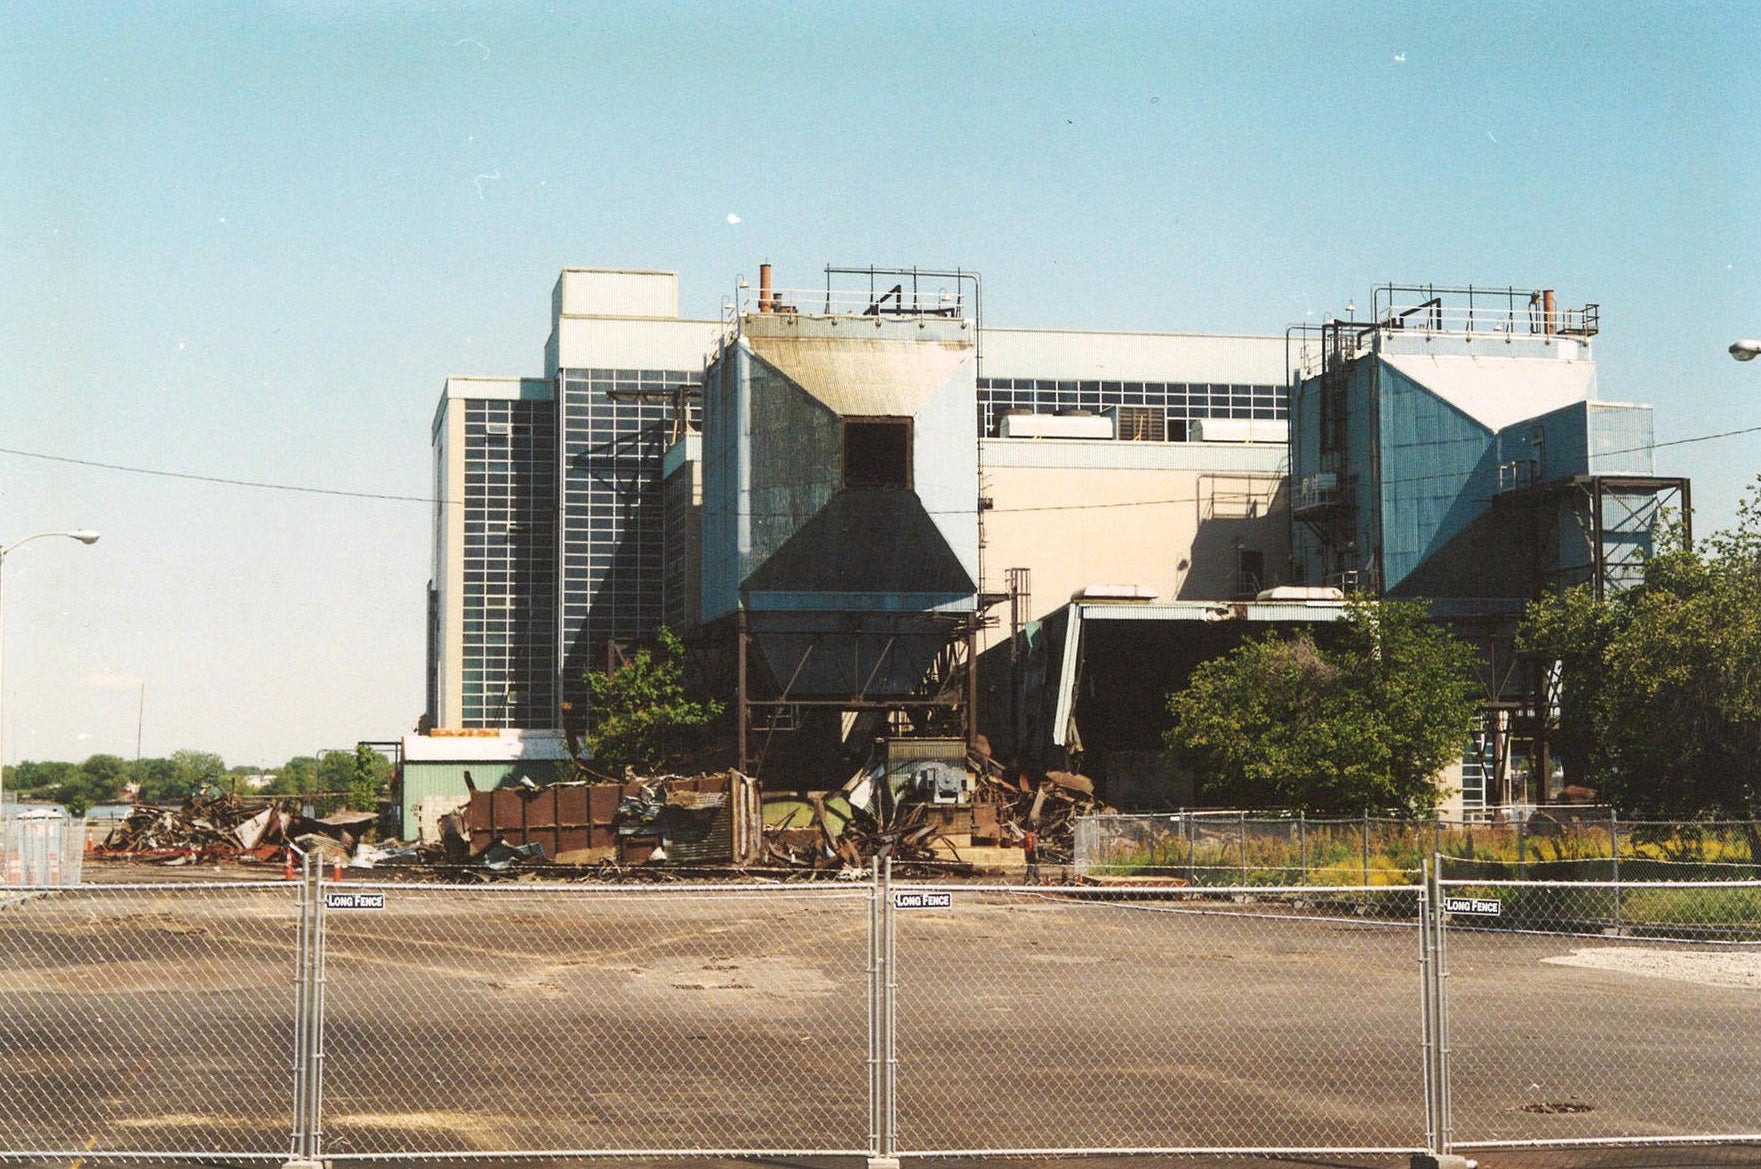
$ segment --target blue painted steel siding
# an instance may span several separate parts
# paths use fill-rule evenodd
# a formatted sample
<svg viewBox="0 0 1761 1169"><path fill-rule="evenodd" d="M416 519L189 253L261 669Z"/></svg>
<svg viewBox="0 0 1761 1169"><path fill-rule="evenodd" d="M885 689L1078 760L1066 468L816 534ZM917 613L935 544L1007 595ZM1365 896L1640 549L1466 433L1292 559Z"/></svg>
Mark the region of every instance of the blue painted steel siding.
<svg viewBox="0 0 1761 1169"><path fill-rule="evenodd" d="M1320 471L1319 447L1320 431L1320 379L1312 378L1297 382L1289 398L1290 437L1289 441L1291 488L1294 495L1306 478ZM1323 584L1325 572L1320 539L1303 522L1292 522L1292 557L1303 580L1311 584Z"/></svg>
<svg viewBox="0 0 1761 1169"><path fill-rule="evenodd" d="M1467 527L1485 508L1498 489L1497 448L1492 432L1386 364L1378 362L1380 379L1382 550L1382 588L1394 590L1405 577Z"/></svg>
<svg viewBox="0 0 1761 1169"><path fill-rule="evenodd" d="M738 586L742 575L739 551L741 512L744 500L740 473L741 440L747 424L740 365L748 359L738 345L730 344L706 372L703 405L703 489L701 583L702 619L709 621L733 611L738 605Z"/></svg>
<svg viewBox="0 0 1761 1169"><path fill-rule="evenodd" d="M1585 401L1509 426L1499 433L1501 462L1532 461L1537 465L1539 480L1554 480L1583 475L1650 475L1654 473L1653 414L1651 407Z"/></svg>
<svg viewBox="0 0 1761 1169"><path fill-rule="evenodd" d="M751 539L740 558L740 581L777 552L812 516L823 509L840 487L842 468L842 422L836 413L755 356L744 356L752 418L759 420L750 450Z"/></svg>
<svg viewBox="0 0 1761 1169"><path fill-rule="evenodd" d="M1499 434L1500 462L1528 462L1534 464L1536 480L1543 481L1561 479L1587 473L1587 403L1579 402L1535 418L1522 421L1505 428Z"/></svg>
<svg viewBox="0 0 1761 1169"><path fill-rule="evenodd" d="M1355 502L1354 517L1358 553L1355 568L1362 570L1374 567L1380 572L1383 540L1382 482L1386 477L1378 447L1380 426L1376 413L1378 406L1377 361L1371 357L1355 361L1348 372L1347 390L1346 462L1341 477L1342 484L1348 487Z"/></svg>
<svg viewBox="0 0 1761 1169"><path fill-rule="evenodd" d="M704 499L701 572L704 621L736 610L745 582L840 494L843 422L838 414L734 340L705 373L703 416ZM912 486L936 532L973 582L978 577L976 387L974 363L969 357L913 417ZM767 606L806 609L876 608L901 612L930 607L971 609L972 595L937 595L932 607L917 590L854 604L850 595L770 589L766 594Z"/></svg>

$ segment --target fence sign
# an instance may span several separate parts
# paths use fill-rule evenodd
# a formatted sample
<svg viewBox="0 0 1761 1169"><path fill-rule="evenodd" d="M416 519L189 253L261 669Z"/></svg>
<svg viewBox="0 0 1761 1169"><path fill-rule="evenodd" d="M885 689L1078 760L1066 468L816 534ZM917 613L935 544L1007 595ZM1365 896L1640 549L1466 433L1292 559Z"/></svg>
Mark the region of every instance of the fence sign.
<svg viewBox="0 0 1761 1169"><path fill-rule="evenodd" d="M366 893L326 892L324 904L327 910L382 910L385 906L385 893Z"/></svg>
<svg viewBox="0 0 1761 1169"><path fill-rule="evenodd" d="M1497 916L1501 914L1501 901L1497 899L1449 896L1444 899L1444 910L1449 913Z"/></svg>
<svg viewBox="0 0 1761 1169"><path fill-rule="evenodd" d="M910 909L947 909L952 907L952 892L936 892L894 891L894 907L901 910Z"/></svg>

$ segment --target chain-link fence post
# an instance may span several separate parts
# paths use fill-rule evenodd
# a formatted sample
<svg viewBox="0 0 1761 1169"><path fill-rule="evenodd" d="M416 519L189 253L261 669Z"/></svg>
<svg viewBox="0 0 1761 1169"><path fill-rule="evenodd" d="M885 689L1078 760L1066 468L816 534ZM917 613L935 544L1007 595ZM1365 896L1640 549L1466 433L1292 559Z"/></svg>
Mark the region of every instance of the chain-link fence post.
<svg viewBox="0 0 1761 1169"><path fill-rule="evenodd" d="M1362 867L1362 884L1367 887L1370 881L1371 829L1371 818L1367 809L1363 815L1362 830L1361 863Z"/></svg>
<svg viewBox="0 0 1761 1169"><path fill-rule="evenodd" d="M1450 1086L1445 925L1447 914L1440 886L1441 853L1436 853L1423 864L1423 880L1420 896L1420 921L1425 1063L1424 1067L1426 1150L1411 1157L1412 1169L1467 1169L1473 1163L1451 1152L1453 1127L1450 1112Z"/></svg>
<svg viewBox="0 0 1761 1169"><path fill-rule="evenodd" d="M1298 822L1299 842L1300 883L1306 885L1308 881L1308 847L1306 831L1306 811L1299 810Z"/></svg>
<svg viewBox="0 0 1761 1169"><path fill-rule="evenodd" d="M876 857L873 872L873 908L868 927L870 951L870 997L868 1047L870 1054L870 1135L868 1141L868 1169L898 1169L898 1022L896 960L898 955L893 910L893 859Z"/></svg>
<svg viewBox="0 0 1761 1169"><path fill-rule="evenodd" d="M1422 883L1419 895L1419 961L1420 965L1425 1137L1425 1149L1439 1149L1440 1122L1438 1096L1439 1077L1437 1063L1437 1007L1434 956L1433 916L1436 912L1434 857L1422 858Z"/></svg>
<svg viewBox="0 0 1761 1169"><path fill-rule="evenodd" d="M282 1169L321 1169L321 1085L323 1006L322 979L323 947L322 894L322 867L315 853L301 853L301 862L296 953L295 1036L293 1128L289 1158Z"/></svg>
<svg viewBox="0 0 1761 1169"><path fill-rule="evenodd" d="M882 1069L883 1055L881 1006L883 995L881 968L883 940L882 858L874 857L871 864L871 884L869 900L867 990L868 1010L867 1023L869 1108L870 1118L868 1145L871 1162L881 1156L882 1128Z"/></svg>
<svg viewBox="0 0 1761 1169"><path fill-rule="evenodd" d="M1622 929L1622 914L1620 882L1619 833L1618 812L1611 808L1610 817L1611 871L1612 889L1612 923L1614 936L1620 936Z"/></svg>

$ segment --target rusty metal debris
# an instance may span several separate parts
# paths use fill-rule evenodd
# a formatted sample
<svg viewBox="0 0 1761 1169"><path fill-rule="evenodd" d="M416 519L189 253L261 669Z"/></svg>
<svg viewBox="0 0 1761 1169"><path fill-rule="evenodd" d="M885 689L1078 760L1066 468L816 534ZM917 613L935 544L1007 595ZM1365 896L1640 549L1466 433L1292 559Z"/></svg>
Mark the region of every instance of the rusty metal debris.
<svg viewBox="0 0 1761 1169"><path fill-rule="evenodd" d="M372 813L340 812L322 820L303 816L281 800L247 801L233 795L191 796L179 807L137 804L123 821L113 828L92 854L102 859L119 857L179 864L245 857L266 861L276 858L303 837L314 836L327 840L343 851L351 853L377 817Z"/></svg>
<svg viewBox="0 0 1761 1169"><path fill-rule="evenodd" d="M858 773L840 792L767 795L763 863L773 867L820 870L860 868L879 856L918 871L956 875L1034 865L1061 865L1071 863L1075 817L1099 809L1091 779L1075 773L1004 769L992 761L982 743L966 759L964 768L942 761L916 761L894 768L875 766Z"/></svg>
<svg viewBox="0 0 1761 1169"><path fill-rule="evenodd" d="M560 868L612 879L642 871L771 871L811 876L848 875L883 857L908 873L966 875L1071 864L1075 818L1100 809L1091 780L1080 774L999 766L980 744L965 760L912 759L864 766L838 791L763 793L757 781L736 771L694 776L661 776L615 783L569 782L475 790L428 823L421 842L367 844L375 816L346 810L321 819L302 816L283 800L244 800L228 795L190 798L179 808L139 805L106 838L94 855L181 864L227 858L280 859L289 846L358 868L409 867L451 872L476 879Z"/></svg>
<svg viewBox="0 0 1761 1169"><path fill-rule="evenodd" d="M548 858L559 865L638 865L668 861L694 865L738 865L752 863L758 846L760 813L757 782L736 771L696 776L667 776L616 783L561 783L539 786L506 786L490 791L473 791L459 816L441 818L441 841L449 864L468 864L498 844L513 846L541 843Z"/></svg>

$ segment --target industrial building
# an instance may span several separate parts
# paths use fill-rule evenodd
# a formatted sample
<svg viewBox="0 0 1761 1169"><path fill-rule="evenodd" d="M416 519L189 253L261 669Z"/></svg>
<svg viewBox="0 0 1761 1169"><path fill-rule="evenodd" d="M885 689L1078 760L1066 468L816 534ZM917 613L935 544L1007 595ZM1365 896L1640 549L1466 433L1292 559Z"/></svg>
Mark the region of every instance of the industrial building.
<svg viewBox="0 0 1761 1169"><path fill-rule="evenodd" d="M1373 596L1425 600L1484 656L1486 730L1464 764L1461 797L1467 808L1534 804L1558 796L1560 780L1548 756L1547 730L1555 703L1551 663L1525 660L1514 651L1515 622L1527 600L1573 585L1588 585L1599 598L1636 582L1662 516L1691 517L1689 482L1655 474L1651 406L1600 401L1592 349L1601 321L1597 304L1563 308L1552 291L1389 285L1375 290L1369 317L1292 330L1292 444L1293 579Z"/></svg>
<svg viewBox="0 0 1761 1169"><path fill-rule="evenodd" d="M662 618L663 510L658 469L674 432L678 391L700 384L704 358L721 334L721 322L678 319L676 275L669 273L568 269L555 283L543 377L449 377L434 419L434 562L429 589L427 726L442 728L554 728L562 700L582 700L584 672L604 666L609 648L649 635Z"/></svg>
<svg viewBox="0 0 1761 1169"><path fill-rule="evenodd" d="M959 757L981 732L997 751L1053 767L1079 760L1113 803L1168 806L1181 792L1159 758L1163 695L1198 664L1259 630L1331 623L1345 593L1423 599L1486 655L1486 732L1454 777L1465 810L1549 798L1547 670L1514 655L1513 622L1527 599L1578 582L1605 593L1632 580L1663 510L1687 511L1688 483L1653 473L1650 408L1599 400L1592 354L1597 308L1560 309L1551 292L1387 286L1375 292L1369 317L1253 337L997 327L980 316L980 281L971 272L827 267L822 287L781 289L764 266L755 289L741 280L716 320L681 320L673 273L567 269L555 285L543 378L449 378L435 420L435 566L429 601L429 727L556 729L565 702L582 708L585 672L606 668L663 622L689 638L700 678L730 702L738 767L784 788L839 780L879 740L901 758Z"/></svg>
<svg viewBox="0 0 1761 1169"><path fill-rule="evenodd" d="M960 718L935 725L970 735L969 695L938 690L922 667L947 669L1098 583L1124 581L1167 598L1239 598L1280 580L1288 563L1285 339L991 328L978 319L979 283L970 273L828 269L824 289L742 289L717 320L680 320L672 273L565 269L555 287L543 377L450 377L434 420L435 556L429 599L428 726L459 729L556 727L560 702L582 700L582 677L664 622L681 631L748 623L759 674L783 672L748 692L767 730L798 721L807 701L903 699L929 686ZM779 647L778 613L864 626L863 649L832 673L823 661L799 673Z"/></svg>

